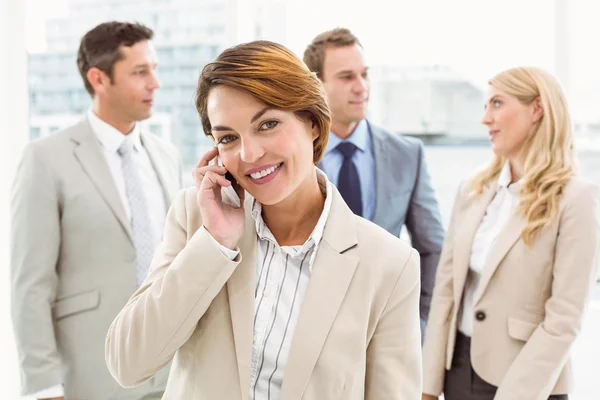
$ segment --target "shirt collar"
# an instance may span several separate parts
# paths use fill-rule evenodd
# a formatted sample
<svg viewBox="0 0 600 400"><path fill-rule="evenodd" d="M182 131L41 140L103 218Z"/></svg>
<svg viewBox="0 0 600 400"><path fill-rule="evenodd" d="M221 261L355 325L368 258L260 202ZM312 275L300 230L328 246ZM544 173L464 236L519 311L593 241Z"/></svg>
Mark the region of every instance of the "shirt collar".
<svg viewBox="0 0 600 400"><path fill-rule="evenodd" d="M88 120L93 131L96 137L105 150L111 153L116 153L119 148L127 137L131 138L135 149L139 152L142 150L141 136L140 129L140 124L136 122L133 130L128 135L124 135L114 127L101 119L90 109L87 114Z"/></svg>
<svg viewBox="0 0 600 400"><path fill-rule="evenodd" d="M358 124L352 133L348 138L344 139L340 138L332 132L330 132L328 143L326 148L325 153L326 154L332 151L342 142L347 141L352 143L362 152L368 151L370 137L369 132L368 125L366 119L362 119Z"/></svg>
<svg viewBox="0 0 600 400"><path fill-rule="evenodd" d="M510 164L508 161L506 161L500 173L498 180L498 189L503 188L508 189L512 192L518 193L523 180L522 178L516 182L512 184L511 183L512 178Z"/></svg>
<svg viewBox="0 0 600 400"><path fill-rule="evenodd" d="M318 181L321 191L325 196L325 201L322 213L313 231L305 243L301 246L286 246L280 247L292 257L298 257L302 256L312 249L316 249L323 237L326 223L330 212L332 201L332 184L329 182L325 173L315 166ZM262 215L262 205L254 198L252 206L252 216L255 221L256 232L260 240L269 240L276 245L279 246L271 232L264 222ZM309 262L309 269L312 273L312 269L316 252L313 252Z"/></svg>

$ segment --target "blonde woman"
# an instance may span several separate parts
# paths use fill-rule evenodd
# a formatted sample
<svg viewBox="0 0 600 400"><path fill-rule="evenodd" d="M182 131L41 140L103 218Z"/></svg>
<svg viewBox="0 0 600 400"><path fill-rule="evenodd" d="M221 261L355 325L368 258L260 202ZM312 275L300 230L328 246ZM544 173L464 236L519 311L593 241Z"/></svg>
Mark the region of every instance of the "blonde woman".
<svg viewBox="0 0 600 400"><path fill-rule="evenodd" d="M535 68L515 68L503 72L491 79L482 122L487 126L495 155L490 165L462 184L458 192L438 270L424 347L424 376L423 399L437 399L443 392L446 400L524 400L567 399L573 385L570 357L571 347L578 334L599 263L600 216L598 187L577 174L570 119L564 95L557 81L545 71Z"/></svg>

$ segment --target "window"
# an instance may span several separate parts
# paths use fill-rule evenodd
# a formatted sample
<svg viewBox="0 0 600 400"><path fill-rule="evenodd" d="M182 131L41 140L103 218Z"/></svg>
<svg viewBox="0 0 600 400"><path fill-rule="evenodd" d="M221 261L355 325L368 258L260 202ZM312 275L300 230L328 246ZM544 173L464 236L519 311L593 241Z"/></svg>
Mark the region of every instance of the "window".
<svg viewBox="0 0 600 400"><path fill-rule="evenodd" d="M41 131L39 127L31 127L30 130L30 136L29 134L30 140L34 140L39 138L41 133Z"/></svg>

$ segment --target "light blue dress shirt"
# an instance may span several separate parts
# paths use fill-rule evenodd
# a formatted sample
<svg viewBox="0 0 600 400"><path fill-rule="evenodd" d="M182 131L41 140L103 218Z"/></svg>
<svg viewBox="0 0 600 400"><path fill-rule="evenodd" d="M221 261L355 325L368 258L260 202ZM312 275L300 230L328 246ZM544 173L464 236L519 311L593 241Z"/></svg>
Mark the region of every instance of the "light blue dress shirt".
<svg viewBox="0 0 600 400"><path fill-rule="evenodd" d="M351 135L345 140L341 139L332 132L330 132L328 144L322 161L320 164L321 168L326 174L329 180L337 187L338 184L339 174L343 161L343 155L336 148L339 143L346 141L353 143L358 149L354 154L352 159L358 171L361 189L361 198L363 206L363 217L372 221L375 213L375 165L371 133L368 124L366 120L362 120L357 126Z"/></svg>

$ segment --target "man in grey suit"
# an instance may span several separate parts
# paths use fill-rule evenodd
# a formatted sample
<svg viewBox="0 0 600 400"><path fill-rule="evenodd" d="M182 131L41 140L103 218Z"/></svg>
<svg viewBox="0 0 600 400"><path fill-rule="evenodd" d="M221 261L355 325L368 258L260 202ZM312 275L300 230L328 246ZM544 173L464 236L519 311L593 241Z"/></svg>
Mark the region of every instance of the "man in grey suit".
<svg viewBox="0 0 600 400"><path fill-rule="evenodd" d="M165 216L172 199L181 186L181 161L178 153L172 144L146 131L138 122L151 117L153 95L159 84L155 74L156 56L151 41L154 32L142 25L117 22L109 22L96 26L81 39L77 63L86 88L92 98L92 108L78 124L27 145L15 178L12 199L11 255L12 315L20 362L23 394L46 399L106 400L111 399L157 399L162 397L168 374L167 368L142 386L132 389L122 389L112 378L105 364L104 345L107 330L113 320L145 277L155 247L161 239Z"/></svg>
<svg viewBox="0 0 600 400"><path fill-rule="evenodd" d="M306 49L304 55L304 63L323 81L332 115L332 128L324 158L319 166L338 188L346 202L355 213L377 224L396 236L400 236L403 226L407 228L413 246L421 254L421 287L420 310L423 332L429 312L437 266L442 248L444 232L436 197L429 178L423 152L423 146L420 140L392 134L375 126L366 119L369 94L368 70L360 42L348 29L339 28L319 34Z"/></svg>

